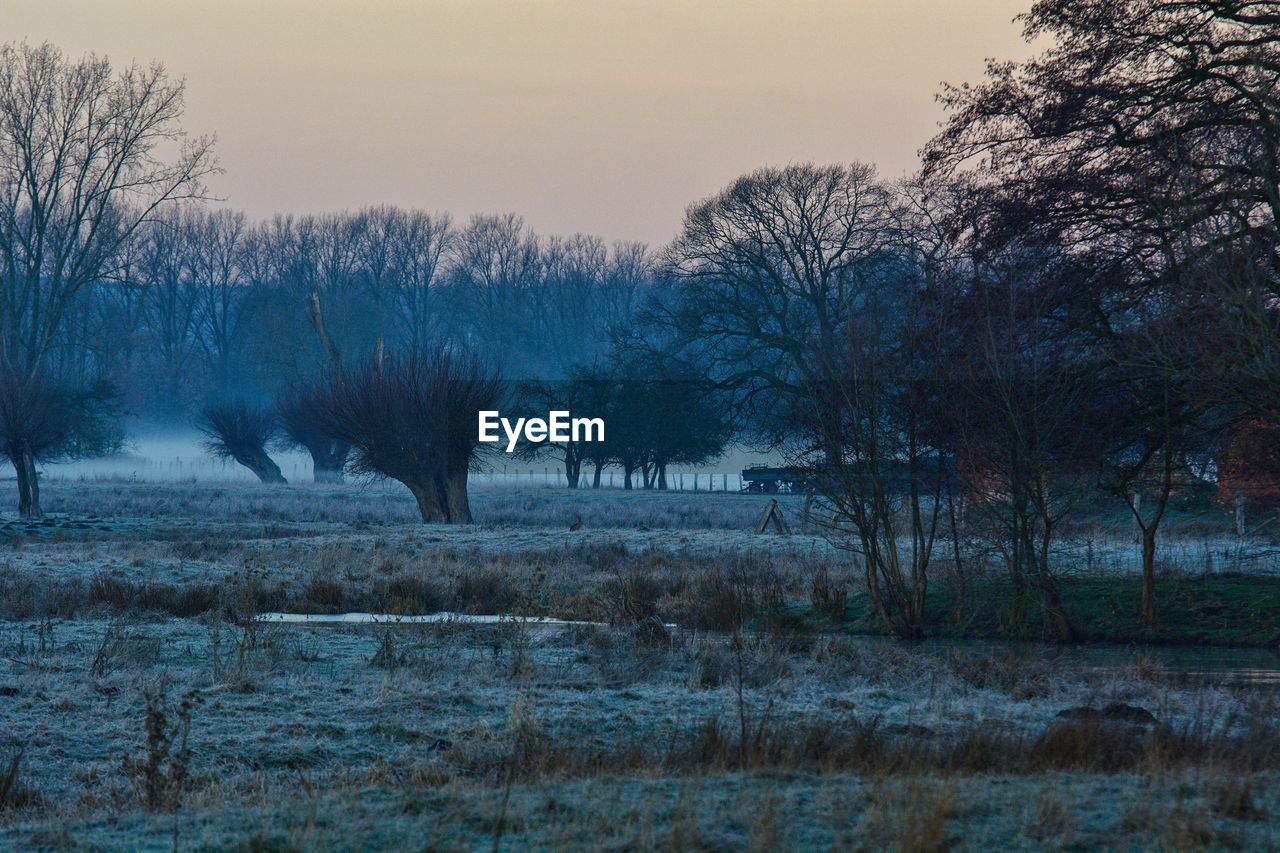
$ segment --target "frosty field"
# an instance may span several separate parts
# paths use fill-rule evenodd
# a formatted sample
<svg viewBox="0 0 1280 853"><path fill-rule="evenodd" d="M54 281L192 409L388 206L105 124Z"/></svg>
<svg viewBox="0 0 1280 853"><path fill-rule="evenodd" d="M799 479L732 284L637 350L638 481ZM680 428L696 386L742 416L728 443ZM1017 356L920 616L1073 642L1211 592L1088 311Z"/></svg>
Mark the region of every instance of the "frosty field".
<svg viewBox="0 0 1280 853"><path fill-rule="evenodd" d="M1280 806L1279 693L1266 683L1183 667L1165 649L1114 649L1101 660L1036 644L904 643L856 634L842 619L815 616L814 578L858 592L850 557L815 535L757 536L749 531L762 505L760 496L476 488L474 527L415 524L409 497L380 488L105 481L49 483L46 523L26 524L5 516L0 537L0 846L291 849L373 847L524 849L528 847L962 849L1072 847L1271 847ZM441 612L509 617L497 623L276 624L258 618L267 612L425 614ZM599 623L564 627L536 623L536 616Z"/></svg>

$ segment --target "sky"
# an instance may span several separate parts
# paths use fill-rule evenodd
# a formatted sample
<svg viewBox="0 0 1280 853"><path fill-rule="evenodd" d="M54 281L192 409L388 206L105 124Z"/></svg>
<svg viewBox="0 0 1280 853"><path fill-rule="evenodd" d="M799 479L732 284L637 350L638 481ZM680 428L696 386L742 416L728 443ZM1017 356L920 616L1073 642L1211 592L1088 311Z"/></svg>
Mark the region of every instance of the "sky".
<svg viewBox="0 0 1280 853"><path fill-rule="evenodd" d="M945 114L935 99L942 82L978 81L986 58L1020 58L1030 54L1013 19L1031 0L205 0L0 0L0 41L52 42L70 54L98 53L118 64L161 62L187 85L185 126L192 134L215 133L222 174L210 181L212 191L253 217L341 210L382 203L451 212L459 221L474 213L517 211L541 234L588 233L661 245L677 233L685 207L758 166L806 162L873 162L888 179L905 175Z"/></svg>

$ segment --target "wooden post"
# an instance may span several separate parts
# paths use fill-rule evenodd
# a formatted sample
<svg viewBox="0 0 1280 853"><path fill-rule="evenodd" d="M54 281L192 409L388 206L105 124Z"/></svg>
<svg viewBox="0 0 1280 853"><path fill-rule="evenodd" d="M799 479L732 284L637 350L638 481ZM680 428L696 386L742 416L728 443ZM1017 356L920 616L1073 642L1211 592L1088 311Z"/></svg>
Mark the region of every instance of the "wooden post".
<svg viewBox="0 0 1280 853"><path fill-rule="evenodd" d="M757 534L763 534L766 530L772 521L776 533L785 534L789 532L780 510L776 499L770 499L757 524L756 531Z"/></svg>

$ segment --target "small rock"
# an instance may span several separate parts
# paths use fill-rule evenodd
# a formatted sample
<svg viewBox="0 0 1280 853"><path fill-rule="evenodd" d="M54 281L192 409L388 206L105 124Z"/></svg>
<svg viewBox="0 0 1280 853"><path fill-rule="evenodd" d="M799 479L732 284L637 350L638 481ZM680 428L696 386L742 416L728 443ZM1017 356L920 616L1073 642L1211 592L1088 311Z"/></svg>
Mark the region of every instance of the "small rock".
<svg viewBox="0 0 1280 853"><path fill-rule="evenodd" d="M8 697L17 695L19 691L17 687L9 685L0 685L0 696Z"/></svg>

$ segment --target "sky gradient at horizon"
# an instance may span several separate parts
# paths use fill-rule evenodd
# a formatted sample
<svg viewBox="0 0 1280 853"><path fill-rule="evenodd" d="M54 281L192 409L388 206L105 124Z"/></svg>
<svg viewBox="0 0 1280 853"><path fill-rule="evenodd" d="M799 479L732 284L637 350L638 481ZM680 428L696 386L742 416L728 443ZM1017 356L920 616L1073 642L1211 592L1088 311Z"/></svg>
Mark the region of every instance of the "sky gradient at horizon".
<svg viewBox="0 0 1280 853"><path fill-rule="evenodd" d="M50 41L72 55L104 53L116 64L158 61L187 82L187 130L218 134L217 156L226 173L211 180L211 189L256 219L277 212L311 213L383 203L451 212L459 221L476 212L515 211L541 234L583 233L662 244L677 231L685 206L759 165L864 160L892 179L909 172L944 112L934 99L942 82L977 81L987 57L1016 58L1029 54L1013 16L1028 9L1031 0L477 0L220 0L0 0L0 40Z"/></svg>

